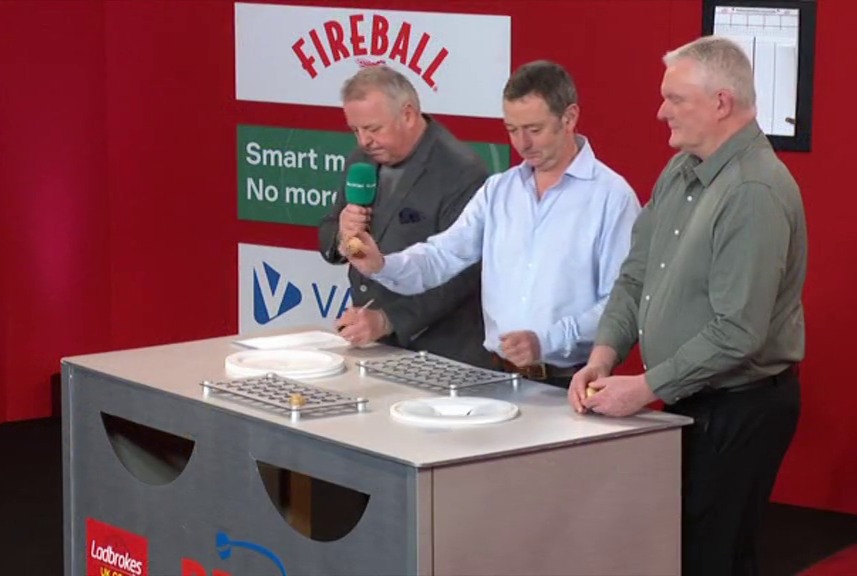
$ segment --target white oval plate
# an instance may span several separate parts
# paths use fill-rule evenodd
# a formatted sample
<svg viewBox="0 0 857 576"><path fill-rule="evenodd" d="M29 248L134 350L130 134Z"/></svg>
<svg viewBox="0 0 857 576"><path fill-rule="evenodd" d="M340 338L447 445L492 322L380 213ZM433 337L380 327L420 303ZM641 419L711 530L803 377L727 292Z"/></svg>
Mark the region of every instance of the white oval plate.
<svg viewBox="0 0 857 576"><path fill-rule="evenodd" d="M252 349L268 350L290 348L313 349L321 349L337 347L344 347L349 345L348 341L336 334L322 331L307 331L303 332L236 340L235 343Z"/></svg>
<svg viewBox="0 0 857 576"><path fill-rule="evenodd" d="M319 350L285 349L277 350L256 350L239 352L229 355L225 361L226 373L233 377L245 377L262 376L269 373L273 373L286 378L309 378L327 376L341 372L344 368L345 362L341 355Z"/></svg>
<svg viewBox="0 0 857 576"><path fill-rule="evenodd" d="M396 420L407 423L429 426L448 427L453 427L488 424L500 422L512 419L518 414L518 407L510 402L488 398L470 397L437 397L406 400L395 403L390 408L391 417Z"/></svg>

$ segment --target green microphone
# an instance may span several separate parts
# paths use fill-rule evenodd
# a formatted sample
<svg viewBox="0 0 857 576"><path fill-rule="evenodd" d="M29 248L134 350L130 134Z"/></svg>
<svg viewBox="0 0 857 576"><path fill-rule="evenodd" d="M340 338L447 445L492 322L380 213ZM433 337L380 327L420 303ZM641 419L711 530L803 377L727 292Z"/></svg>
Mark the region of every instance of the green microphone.
<svg viewBox="0 0 857 576"><path fill-rule="evenodd" d="M375 199L377 188L377 176L375 166L364 162L356 162L349 167L346 175L345 192L346 201L351 204L367 207L372 205ZM353 237L347 240L346 245L351 254L356 257L360 257L363 253L364 244L357 238Z"/></svg>
<svg viewBox="0 0 857 576"><path fill-rule="evenodd" d="M345 195L348 203L363 206L369 206L374 202L377 188L377 181L376 168L371 164L362 162L358 162L351 165L347 171L345 187Z"/></svg>

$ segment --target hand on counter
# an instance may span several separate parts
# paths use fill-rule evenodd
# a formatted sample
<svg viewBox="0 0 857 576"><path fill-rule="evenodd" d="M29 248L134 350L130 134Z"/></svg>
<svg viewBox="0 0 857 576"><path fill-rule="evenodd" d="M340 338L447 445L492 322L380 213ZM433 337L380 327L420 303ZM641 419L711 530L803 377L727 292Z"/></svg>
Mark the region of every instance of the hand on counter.
<svg viewBox="0 0 857 576"><path fill-rule="evenodd" d="M353 345L363 345L375 342L393 331L385 313L381 310L355 307L351 307L345 311L341 317L337 320L336 325L339 335Z"/></svg>
<svg viewBox="0 0 857 576"><path fill-rule="evenodd" d="M574 376L569 392L569 397L573 404L577 400L582 409L574 408L579 412L589 410L600 414L617 417L623 417L635 414L657 398L648 385L643 374L635 376L611 376L595 379L583 385L582 397L580 387L586 376L581 376L580 380L575 381L581 373L589 367L587 366ZM586 390L587 386L593 389L594 393L587 394Z"/></svg>

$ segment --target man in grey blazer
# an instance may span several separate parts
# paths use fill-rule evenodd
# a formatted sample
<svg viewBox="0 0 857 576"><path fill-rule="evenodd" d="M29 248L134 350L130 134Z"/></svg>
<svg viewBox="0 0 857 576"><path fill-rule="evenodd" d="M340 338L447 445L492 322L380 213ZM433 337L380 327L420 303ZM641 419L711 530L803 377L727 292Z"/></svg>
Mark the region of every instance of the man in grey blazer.
<svg viewBox="0 0 857 576"><path fill-rule="evenodd" d="M348 158L345 168L356 162L366 162L378 167L378 190L372 207L349 204L341 192L330 213L322 219L319 228L320 253L329 263L342 264L348 262L339 250L341 242L367 229L384 252L399 251L449 227L488 175L484 162L472 149L459 141L439 123L421 112L419 98L413 86L403 75L385 66L363 68L345 83L342 90L343 107L347 123L357 137L359 148ZM491 357L483 346L484 332L480 298L480 265L476 264L468 268L450 282L420 295L405 296L394 293L350 267L349 272L353 304L336 323L341 335L354 344L360 345L376 341L413 350L423 350L478 366L491 367ZM371 301L372 305L364 310L362 306Z"/></svg>

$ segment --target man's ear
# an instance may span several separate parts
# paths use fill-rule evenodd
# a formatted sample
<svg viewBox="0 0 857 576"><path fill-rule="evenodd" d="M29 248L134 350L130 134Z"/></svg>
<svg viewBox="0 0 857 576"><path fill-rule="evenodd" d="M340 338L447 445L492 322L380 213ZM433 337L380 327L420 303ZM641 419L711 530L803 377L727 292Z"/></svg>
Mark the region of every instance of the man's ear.
<svg viewBox="0 0 857 576"><path fill-rule="evenodd" d="M732 114L735 104L735 98L733 93L729 90L718 90L715 95L716 101L716 110L718 118L724 118Z"/></svg>
<svg viewBox="0 0 857 576"><path fill-rule="evenodd" d="M580 112L579 106L576 104L570 104L563 113L562 120L564 127L568 130L573 131L576 127L579 118Z"/></svg>
<svg viewBox="0 0 857 576"><path fill-rule="evenodd" d="M402 118L404 122L408 127L412 126L416 123L420 116L413 104L410 102L405 102L402 106L401 112Z"/></svg>

